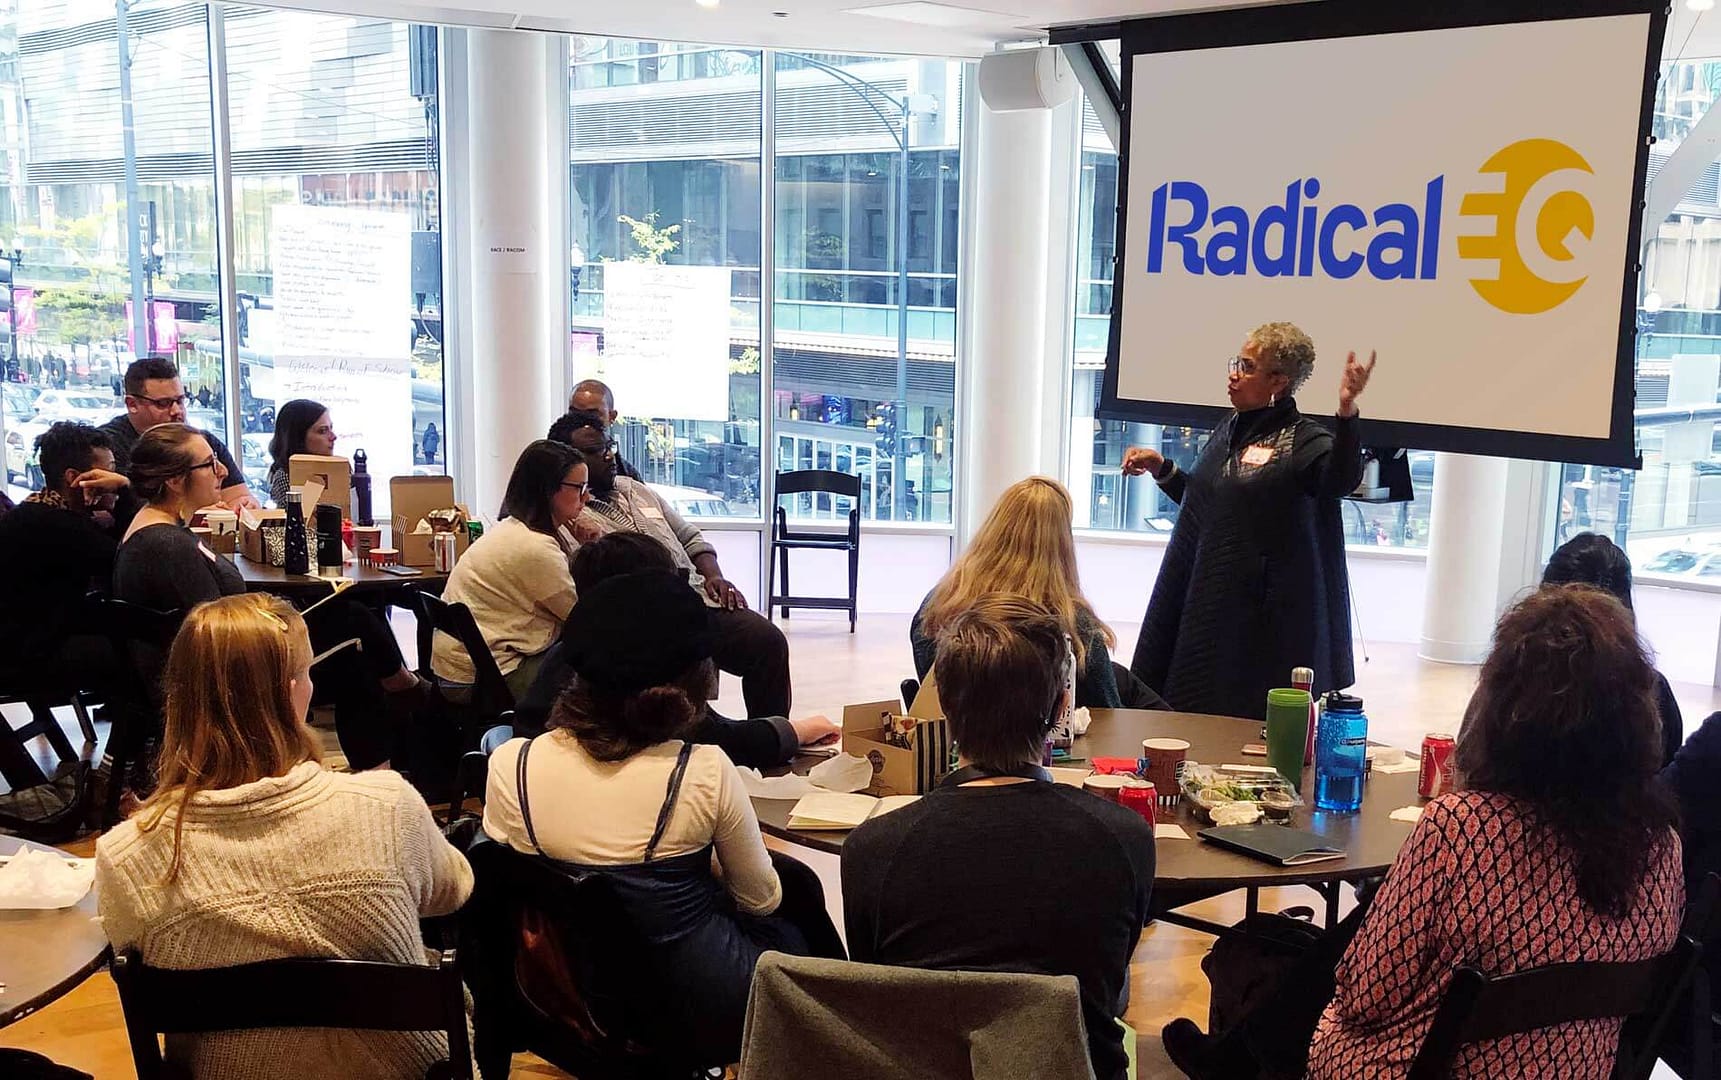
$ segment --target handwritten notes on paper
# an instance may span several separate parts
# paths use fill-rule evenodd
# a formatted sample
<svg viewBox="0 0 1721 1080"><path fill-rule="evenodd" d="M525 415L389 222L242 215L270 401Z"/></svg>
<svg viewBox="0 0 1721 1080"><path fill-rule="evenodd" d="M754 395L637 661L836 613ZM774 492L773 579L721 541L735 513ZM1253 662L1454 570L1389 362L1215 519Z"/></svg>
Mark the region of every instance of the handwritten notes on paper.
<svg viewBox="0 0 1721 1080"><path fill-rule="evenodd" d="M676 266L626 262L604 263L604 348L595 365L578 374L602 378L613 389L619 407L629 415L717 421L728 420L728 382L730 339L730 269L723 267Z"/></svg>
<svg viewBox="0 0 1721 1080"><path fill-rule="evenodd" d="M273 208L271 228L276 323L275 390L278 405L295 398L310 398L329 407L344 455L361 448L367 452L370 474L384 478L412 473L410 223L409 215L338 207L284 205ZM373 483L375 515L387 515L387 483Z"/></svg>

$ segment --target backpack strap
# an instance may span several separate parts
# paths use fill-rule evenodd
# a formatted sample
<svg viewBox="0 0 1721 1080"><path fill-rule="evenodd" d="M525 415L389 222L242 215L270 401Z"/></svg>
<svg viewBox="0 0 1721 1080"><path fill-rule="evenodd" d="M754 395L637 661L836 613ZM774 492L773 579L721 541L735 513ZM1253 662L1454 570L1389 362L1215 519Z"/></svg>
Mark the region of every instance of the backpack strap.
<svg viewBox="0 0 1721 1080"><path fill-rule="evenodd" d="M644 861L648 863L653 860L656 848L666 829L672 813L693 747L692 742L684 742L668 782L666 796L659 813L654 831L645 850Z"/></svg>
<svg viewBox="0 0 1721 1080"><path fill-rule="evenodd" d="M537 841L530 813L526 782L529 751L535 743L535 739L528 739L518 754L516 768L517 798L528 840L539 855L547 855Z"/></svg>

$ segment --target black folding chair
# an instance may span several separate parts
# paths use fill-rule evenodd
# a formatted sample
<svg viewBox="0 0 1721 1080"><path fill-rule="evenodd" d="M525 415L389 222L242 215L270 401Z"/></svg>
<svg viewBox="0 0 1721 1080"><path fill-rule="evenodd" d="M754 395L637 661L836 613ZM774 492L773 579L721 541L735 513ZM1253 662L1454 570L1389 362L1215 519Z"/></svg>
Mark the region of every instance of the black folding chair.
<svg viewBox="0 0 1721 1080"><path fill-rule="evenodd" d="M767 583L767 613L773 608L780 609L783 618L788 619L791 607L848 611L851 634L856 625L860 528L859 502L861 483L859 476L827 470L803 470L777 474L776 496L822 493L848 497L852 500L845 534L790 529L784 509L779 504L774 510L771 543L772 554ZM846 551L848 563L848 591L846 597L806 597L793 595L790 588L789 553L793 549ZM779 561L784 592L776 593L775 583Z"/></svg>
<svg viewBox="0 0 1721 1080"><path fill-rule="evenodd" d="M1703 949L1691 936L1682 934L1670 952L1647 960L1626 963L1580 962L1557 964L1494 977L1468 965L1457 972L1408 1075L1410 1080L1445 1080L1462 1047L1579 1021L1619 1018L1625 1020L1613 1074L1614 1080L1647 1080L1654 1067L1657 1047L1696 969Z"/></svg>
<svg viewBox="0 0 1721 1080"><path fill-rule="evenodd" d="M106 703L111 720L105 761L110 773L101 819L104 829L119 821L119 801L129 772L134 769L152 737L159 738L163 722L159 675L168 651L182 621L182 611L160 612L117 599L99 600L98 623L109 640L120 670L114 673L115 688Z"/></svg>
<svg viewBox="0 0 1721 1080"><path fill-rule="evenodd" d="M38 664L22 663L10 667L0 678L0 705L25 704L31 713L31 721L15 729L0 719L0 774L15 791L44 782L46 778L21 744L38 736L45 739L62 763L77 761L81 755L72 746L52 709L59 706L71 706L77 719L87 752L98 739L89 710L99 698L61 663ZM92 593L58 615L55 639L34 655L52 658L58 654L67 640L77 636L101 637L105 633L101 623L102 597Z"/></svg>
<svg viewBox="0 0 1721 1080"><path fill-rule="evenodd" d="M584 1080L672 1080L705 1075L706 1063L688 1060L686 1042L660 1015L661 987L645 958L651 953L604 874L559 866L481 835L466 851L475 875L474 895L461 913L463 940L472 942L479 960L468 975L474 1001L473 1029L481 1074L506 1077L511 1055L526 1049ZM534 949L523 948L528 936L538 944Z"/></svg>
<svg viewBox="0 0 1721 1080"><path fill-rule="evenodd" d="M469 1080L473 1076L461 978L454 950L445 950L429 966L340 959L290 958L195 971L147 967L135 948L115 956L111 972L117 985L139 1080L159 1080L177 1075L163 1058L157 1034L191 1034L266 1028L328 1028L393 1031L443 1031L448 1039L449 1056L426 1070L426 1080ZM331 1063L306 1062L307 1076Z"/></svg>
<svg viewBox="0 0 1721 1080"><path fill-rule="evenodd" d="M482 733L503 722L516 703L470 610L464 604L448 602L422 591L412 597L417 615L418 674L432 686L437 703L435 712L444 722L440 737L450 745L432 745L433 763L422 784L436 795L431 801L441 801L445 795L452 815L457 814L462 794L462 757L477 746ZM464 690L452 691L439 682L430 667L434 636L438 631L452 636L469 655L476 680Z"/></svg>

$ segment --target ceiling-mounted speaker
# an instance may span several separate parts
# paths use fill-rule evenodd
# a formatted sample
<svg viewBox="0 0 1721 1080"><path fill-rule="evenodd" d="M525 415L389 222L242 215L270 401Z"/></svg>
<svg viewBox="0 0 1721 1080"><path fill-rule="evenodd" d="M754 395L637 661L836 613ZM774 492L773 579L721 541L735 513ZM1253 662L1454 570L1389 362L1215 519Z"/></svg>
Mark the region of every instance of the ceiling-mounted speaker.
<svg viewBox="0 0 1721 1080"><path fill-rule="evenodd" d="M1077 87L1076 79L1060 49L1052 46L1003 51L982 57L979 69L979 87L982 100L989 109L1002 112L1052 108L1071 99Z"/></svg>

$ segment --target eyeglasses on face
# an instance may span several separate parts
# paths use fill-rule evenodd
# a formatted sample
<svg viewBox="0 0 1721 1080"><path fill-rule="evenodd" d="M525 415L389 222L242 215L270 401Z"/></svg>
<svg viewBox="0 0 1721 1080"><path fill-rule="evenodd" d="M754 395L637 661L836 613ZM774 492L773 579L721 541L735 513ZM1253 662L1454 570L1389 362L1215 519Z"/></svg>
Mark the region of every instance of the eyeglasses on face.
<svg viewBox="0 0 1721 1080"><path fill-rule="evenodd" d="M575 483L563 481L560 485L562 487L576 490L583 495L588 493L590 487L589 482L583 482Z"/></svg>
<svg viewBox="0 0 1721 1080"><path fill-rule="evenodd" d="M209 469L213 472L218 464L218 458L212 455L209 459L199 464L190 467L186 472L189 473L204 469Z"/></svg>
<svg viewBox="0 0 1721 1080"><path fill-rule="evenodd" d="M1228 374L1235 375L1251 376L1263 369L1257 362L1241 355L1230 357L1227 362Z"/></svg>
<svg viewBox="0 0 1721 1080"><path fill-rule="evenodd" d="M158 409L167 410L177 405L188 405L192 398L187 394L182 394L178 396L154 398L138 395L132 395L133 399L139 402L147 403Z"/></svg>

